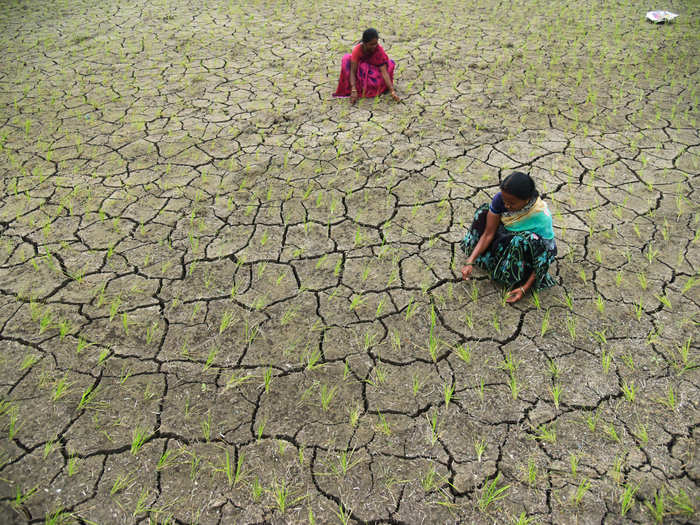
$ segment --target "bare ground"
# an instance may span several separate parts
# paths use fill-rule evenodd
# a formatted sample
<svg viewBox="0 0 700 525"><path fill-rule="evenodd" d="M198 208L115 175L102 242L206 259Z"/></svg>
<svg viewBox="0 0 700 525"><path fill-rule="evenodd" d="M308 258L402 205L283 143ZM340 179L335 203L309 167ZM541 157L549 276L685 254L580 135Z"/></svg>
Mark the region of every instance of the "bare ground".
<svg viewBox="0 0 700 525"><path fill-rule="evenodd" d="M695 523L699 491L698 229L700 10L696 2L671 1L667 8L682 15L670 26L651 26L633 2L372 2L345 6L338 2L31 1L6 2L0 24L3 52L0 58L0 233L0 512L3 523ZM470 284L460 281L461 240L475 208L495 194L500 179L515 168L530 172L553 211L559 255L552 272L560 285L508 307L502 303L502 290L480 273ZM383 97L354 106L332 98L341 57L369 25L378 27L389 56L398 62L396 81L402 105Z"/></svg>

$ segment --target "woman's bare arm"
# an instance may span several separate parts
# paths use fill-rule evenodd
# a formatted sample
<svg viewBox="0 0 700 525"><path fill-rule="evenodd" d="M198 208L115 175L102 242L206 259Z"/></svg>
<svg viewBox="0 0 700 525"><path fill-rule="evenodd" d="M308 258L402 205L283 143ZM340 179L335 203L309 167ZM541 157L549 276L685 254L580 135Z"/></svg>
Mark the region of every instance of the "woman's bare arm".
<svg viewBox="0 0 700 525"><path fill-rule="evenodd" d="M385 83L385 85L390 89L390 93L394 100L399 101L400 100L396 93L394 89L393 83L389 75L387 66L383 64L380 68L380 72Z"/></svg>
<svg viewBox="0 0 700 525"><path fill-rule="evenodd" d="M466 265L462 268L462 274L464 279L468 278L472 272L474 262L481 254L485 252L493 240L500 221L500 215L494 213L489 210L487 213L486 225L484 231L469 257L468 257Z"/></svg>
<svg viewBox="0 0 700 525"><path fill-rule="evenodd" d="M351 60L350 82L351 88L351 102L353 103L359 98L359 94L357 90L356 81L357 72L358 66L357 62Z"/></svg>

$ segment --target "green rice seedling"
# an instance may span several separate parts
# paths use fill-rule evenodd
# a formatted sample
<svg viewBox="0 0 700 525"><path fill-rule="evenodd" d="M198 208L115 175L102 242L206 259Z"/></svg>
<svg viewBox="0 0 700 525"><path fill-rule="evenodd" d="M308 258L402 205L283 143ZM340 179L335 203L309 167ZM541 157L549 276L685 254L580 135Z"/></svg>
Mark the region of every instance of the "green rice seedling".
<svg viewBox="0 0 700 525"><path fill-rule="evenodd" d="M604 433L611 441L619 443L621 442L621 440L613 423L609 423L604 429Z"/></svg>
<svg viewBox="0 0 700 525"><path fill-rule="evenodd" d="M360 406L356 405L349 409L349 422L351 427L354 428L357 426L361 412Z"/></svg>
<svg viewBox="0 0 700 525"><path fill-rule="evenodd" d="M538 470L534 460L531 457L528 461L527 474L527 481L530 486L533 487L535 486L538 473Z"/></svg>
<svg viewBox="0 0 700 525"><path fill-rule="evenodd" d="M696 511L695 505L697 504L697 500L693 505L693 501L684 489L679 489L678 492L670 494L670 498L674 508L674 513L681 514L688 518L691 518L695 515Z"/></svg>
<svg viewBox="0 0 700 525"><path fill-rule="evenodd" d="M100 353L98 357L98 365L103 365L109 357L111 352L109 348L104 348Z"/></svg>
<svg viewBox="0 0 700 525"><path fill-rule="evenodd" d="M501 333L500 321L499 317L498 312L494 311L492 319L492 324L496 332L499 334ZM505 305L505 301L503 301L504 303L503 307Z"/></svg>
<svg viewBox="0 0 700 525"><path fill-rule="evenodd" d="M10 503L13 509L18 512L22 512L27 502L37 491L39 485L37 485L23 493L22 489L17 485L15 492L15 496Z"/></svg>
<svg viewBox="0 0 700 525"><path fill-rule="evenodd" d="M86 388L82 395L77 407L77 410L82 410L86 408L94 402L95 398L99 391L99 386L91 385Z"/></svg>
<svg viewBox="0 0 700 525"><path fill-rule="evenodd" d="M567 292L565 292L563 297L562 300L563 304L567 306L567 308L571 311L573 311L573 297Z"/></svg>
<svg viewBox="0 0 700 525"><path fill-rule="evenodd" d="M473 330L474 324L473 317L471 313L467 311L464 318L465 322L471 331L472 328Z"/></svg>
<svg viewBox="0 0 700 525"><path fill-rule="evenodd" d="M474 446L476 454L477 460L477 461L481 462L483 455L486 450L487 446L485 439L476 439L475 437L474 442Z"/></svg>
<svg viewBox="0 0 700 525"><path fill-rule="evenodd" d="M141 492L137 501L135 509L132 515L134 517L145 513L148 511L148 507L146 505L147 500L150 495L150 491L145 487Z"/></svg>
<svg viewBox="0 0 700 525"><path fill-rule="evenodd" d="M454 394L455 389L455 385L454 382L450 383L451 384L445 383L443 386L444 397L445 403L445 410L447 410L449 406L449 404Z"/></svg>
<svg viewBox="0 0 700 525"><path fill-rule="evenodd" d="M74 523L77 518L75 514L68 512L61 508L50 512L45 515L45 525L63 525L69 523Z"/></svg>
<svg viewBox="0 0 700 525"><path fill-rule="evenodd" d="M691 276L693 277L689 277L683 286L681 290L681 294L684 294L692 288L699 284L700 284L700 279L696 276Z"/></svg>
<svg viewBox="0 0 700 525"><path fill-rule="evenodd" d="M358 459L353 460L353 456L355 452L354 447L352 450L347 450L339 452L337 466L334 466L330 469L339 477L345 477L349 471L355 466L359 464L364 460Z"/></svg>
<svg viewBox="0 0 700 525"><path fill-rule="evenodd" d="M131 375L132 374L132 370L124 364L120 372L119 380L119 384L122 385L126 382Z"/></svg>
<svg viewBox="0 0 700 525"><path fill-rule="evenodd" d="M31 354L29 354L24 357L21 364L20 365L20 371L26 370L31 368L32 367L39 361L39 357L35 355Z"/></svg>
<svg viewBox="0 0 700 525"><path fill-rule="evenodd" d="M231 487L236 486L241 480L243 473L242 467L244 458L243 454L241 453L238 458L235 467L232 463L229 450L225 449L220 467L215 469L215 472L223 472L226 476L228 482L228 486Z"/></svg>
<svg viewBox="0 0 700 525"><path fill-rule="evenodd" d="M341 258L339 258L334 268L334 276L338 276L343 266L343 259Z"/></svg>
<svg viewBox="0 0 700 525"><path fill-rule="evenodd" d="M491 505L497 501L506 497L506 493L510 487L510 485L506 485L499 487L498 486L501 476L500 472L490 481L486 481L482 489L481 494L477 503L480 510L483 512Z"/></svg>
<svg viewBox="0 0 700 525"><path fill-rule="evenodd" d="M347 525L352 516L352 510L346 507L341 500L338 504L338 510L334 512L340 521L342 525Z"/></svg>
<svg viewBox="0 0 700 525"><path fill-rule="evenodd" d="M541 307L541 303L539 293L538 291L533 289L532 291L531 300L533 304L536 308L538 311Z"/></svg>
<svg viewBox="0 0 700 525"><path fill-rule="evenodd" d="M269 366L265 369L263 377L264 379L264 391L265 393L269 393L271 381L272 379L272 370L271 366Z"/></svg>
<svg viewBox="0 0 700 525"><path fill-rule="evenodd" d="M78 459L75 452L70 452L67 461L66 465L68 476L71 477L77 473L77 463Z"/></svg>
<svg viewBox="0 0 700 525"><path fill-rule="evenodd" d="M536 518L534 517L527 517L526 511L522 511L521 513L516 520L513 521L514 525L530 525L536 522Z"/></svg>
<svg viewBox="0 0 700 525"><path fill-rule="evenodd" d="M375 318L381 317L379 316L381 315L385 302L387 302L383 299L381 299L378 304L375 314Z"/></svg>
<svg viewBox="0 0 700 525"><path fill-rule="evenodd" d="M363 349L365 352L369 350L380 335L378 332L372 332L368 329L364 334L363 343Z"/></svg>
<svg viewBox="0 0 700 525"><path fill-rule="evenodd" d="M621 359L630 370L634 370L635 368L634 362L634 358L631 352L628 351L627 353L621 354Z"/></svg>
<svg viewBox="0 0 700 525"><path fill-rule="evenodd" d="M124 490L135 483L137 478L135 473L128 472L120 475L116 478L110 490L110 495L112 496Z"/></svg>
<svg viewBox="0 0 700 525"><path fill-rule="evenodd" d="M374 371L377 381L378 384L384 384L387 378L387 373L384 368L384 367L381 366L381 361L376 367L375 365Z"/></svg>
<svg viewBox="0 0 700 525"><path fill-rule="evenodd" d="M636 388L633 382L628 383L626 380L623 380L621 387L623 393L625 398L628 402L632 402L635 400L636 392Z"/></svg>
<svg viewBox="0 0 700 525"><path fill-rule="evenodd" d="M660 250L653 247L653 243L649 243L646 253L646 257L650 265L652 263L654 259L658 254Z"/></svg>
<svg viewBox="0 0 700 525"><path fill-rule="evenodd" d="M158 330L158 324L155 320L149 325L147 327L145 336L146 344L150 344L155 336Z"/></svg>
<svg viewBox="0 0 700 525"><path fill-rule="evenodd" d="M551 443L556 443L556 430L554 424L547 425L545 424L541 424L535 429L533 429L534 432L533 439Z"/></svg>
<svg viewBox="0 0 700 525"><path fill-rule="evenodd" d="M191 481L195 480L200 470L201 457L200 459L196 454L192 452L187 452L190 456L190 469L189 476Z"/></svg>
<svg viewBox="0 0 700 525"><path fill-rule="evenodd" d="M587 478L583 478L580 482L575 491L572 495L571 499L573 504L577 506L580 504L587 491L591 488L591 483Z"/></svg>
<svg viewBox="0 0 700 525"><path fill-rule="evenodd" d="M516 375L512 372L509 378L509 385L511 392L512 397L514 400L517 399L519 394L522 389L522 388L517 381Z"/></svg>
<svg viewBox="0 0 700 525"><path fill-rule="evenodd" d="M641 423L638 423L633 430L633 434L642 444L646 445L648 442L648 435L647 430L645 425Z"/></svg>
<svg viewBox="0 0 700 525"><path fill-rule="evenodd" d="M129 329L128 315L126 312L122 312L122 324L124 329L125 335L129 336L128 335L128 327Z"/></svg>
<svg viewBox="0 0 700 525"><path fill-rule="evenodd" d="M363 304L367 299L368 298L364 298L360 295L356 295L351 299L350 310L351 311L352 311Z"/></svg>
<svg viewBox="0 0 700 525"><path fill-rule="evenodd" d="M320 389L321 405L323 410L326 411L330 409L330 404L338 389L338 386L329 387L327 384L323 384Z"/></svg>
<svg viewBox="0 0 700 525"><path fill-rule="evenodd" d="M457 346L455 351L460 359L466 364L470 364L472 351L468 343L464 344L461 344Z"/></svg>
<svg viewBox="0 0 700 525"><path fill-rule="evenodd" d="M211 438L212 422L211 412L212 411L208 410L206 419L201 421L200 425L205 442L209 442Z"/></svg>
<svg viewBox="0 0 700 525"><path fill-rule="evenodd" d="M65 319L63 319L58 323L59 333L59 340L62 341L70 330L71 326L69 320Z"/></svg>
<svg viewBox="0 0 700 525"><path fill-rule="evenodd" d="M641 298L639 299L633 303L633 309L634 315L637 321L640 321L641 317L644 312L643 311L643 302Z"/></svg>
<svg viewBox="0 0 700 525"><path fill-rule="evenodd" d="M56 440L58 438L56 438L48 440L44 445L43 456L44 460L45 459L55 450L58 444Z"/></svg>
<svg viewBox="0 0 700 525"><path fill-rule="evenodd" d="M320 362L322 355L320 349L316 347L312 349L308 348L304 354L304 358L306 363L306 370L311 370L324 366Z"/></svg>
<svg viewBox="0 0 700 525"><path fill-rule="evenodd" d="M576 454L572 453L571 452L569 457L570 461L570 465L571 471L573 477L576 477L578 469L578 465L580 458L580 456Z"/></svg>
<svg viewBox="0 0 700 525"><path fill-rule="evenodd" d="M557 384L556 384L552 386L551 392L556 409L559 409L560 398L561 392L561 385Z"/></svg>
<svg viewBox="0 0 700 525"><path fill-rule="evenodd" d="M668 389L666 393L666 396L662 398L658 398L657 401L661 404L667 407L672 411L674 411L676 407L677 403L677 399L672 385L669 385Z"/></svg>
<svg viewBox="0 0 700 525"><path fill-rule="evenodd" d="M513 356L511 351L509 350L506 354L500 366L504 370L508 372L509 374L513 375L517 370L520 364L520 360L519 360Z"/></svg>
<svg viewBox="0 0 700 525"><path fill-rule="evenodd" d="M557 379L560 375L560 371L557 365L554 361L554 360L548 358L548 370L552 378L553 379Z"/></svg>
<svg viewBox="0 0 700 525"><path fill-rule="evenodd" d="M116 315L121 304L121 299L120 295L119 295L114 298L110 304L110 315L109 319L111 323L113 319Z"/></svg>
<svg viewBox="0 0 700 525"><path fill-rule="evenodd" d="M619 271L615 272L615 286L617 286L619 288L622 283L622 270L617 270Z"/></svg>
<svg viewBox="0 0 700 525"><path fill-rule="evenodd" d="M649 510L654 521L659 524L663 522L664 517L667 513L664 500L664 493L663 489L655 491L653 502L646 499L644 500L644 504Z"/></svg>
<svg viewBox="0 0 700 525"><path fill-rule="evenodd" d="M667 308L672 311L672 307L669 299L667 295L665 294L663 295L654 295L655 298Z"/></svg>
<svg viewBox="0 0 700 525"><path fill-rule="evenodd" d="M132 439L131 446L130 450L132 455L136 455L141 448L145 443L150 436L147 429L140 427L136 427L132 432Z"/></svg>
<svg viewBox="0 0 700 525"><path fill-rule="evenodd" d="M595 302L596 302L596 307L600 314L603 314L605 310L605 303L603 299L600 295L598 295Z"/></svg>
<svg viewBox="0 0 700 525"><path fill-rule="evenodd" d="M428 345L428 349L433 362L437 362L437 354L439 347L440 342L436 334L436 316L434 306L431 306L430 321L429 338Z"/></svg>
<svg viewBox="0 0 700 525"><path fill-rule="evenodd" d="M222 334L230 325L233 320L233 312L229 311L225 311L222 316L220 323L219 330L219 334Z"/></svg>
<svg viewBox="0 0 700 525"><path fill-rule="evenodd" d="M381 412L382 411L378 411L378 415L380 422L379 420L378 428L381 432L388 436L392 433L390 426L387 421L385 417Z"/></svg>
<svg viewBox="0 0 700 525"><path fill-rule="evenodd" d="M433 446L439 437L439 427L440 423L437 410L434 410L430 419L426 413L426 419L428 420L430 427L430 436L429 441L431 446Z"/></svg>
<svg viewBox="0 0 700 525"><path fill-rule="evenodd" d="M426 474L421 477L421 484L423 488L426 493L431 491L437 486L437 482L439 477L432 463Z"/></svg>
<svg viewBox="0 0 700 525"><path fill-rule="evenodd" d="M266 419L262 419L259 423L257 428L256 431L257 440L259 441L263 438L264 429L266 425Z"/></svg>
<svg viewBox="0 0 700 525"><path fill-rule="evenodd" d="M176 459L181 454L173 449L168 449L163 452L160 457L155 468L159 471L164 470L176 464Z"/></svg>
<svg viewBox="0 0 700 525"><path fill-rule="evenodd" d="M40 327L39 334L41 334L50 327L51 323L52 315L49 309L47 308L44 312L44 313L40 320Z"/></svg>
<svg viewBox="0 0 700 525"><path fill-rule="evenodd" d="M262 485L258 476L256 476L251 485L251 494L254 502L259 502L261 498L264 489Z"/></svg>
<svg viewBox="0 0 700 525"><path fill-rule="evenodd" d="M607 351L604 349L602 349L601 358L601 362L604 374L608 374L611 365L613 360L612 353L611 351Z"/></svg>
<svg viewBox="0 0 700 525"><path fill-rule="evenodd" d="M423 385L423 383L420 375L418 374L413 374L412 379L412 389L414 397L418 394Z"/></svg>
<svg viewBox="0 0 700 525"><path fill-rule="evenodd" d="M648 282L646 274L643 272L639 272L637 275L640 286L642 290L646 290L648 286Z"/></svg>
<svg viewBox="0 0 700 525"><path fill-rule="evenodd" d="M62 378L57 381L54 387L52 395L52 401L56 402L67 394L72 383L68 381L66 374Z"/></svg>
<svg viewBox="0 0 700 525"><path fill-rule="evenodd" d="M276 506L280 513L285 513L288 508L294 505L306 497L304 495L296 497L290 487L289 488L284 480L280 481L274 478L271 490Z"/></svg>
<svg viewBox="0 0 700 525"><path fill-rule="evenodd" d="M621 505L621 515L624 516L631 508L634 502L634 498L639 486L637 485L634 486L630 484L627 484L620 499Z"/></svg>

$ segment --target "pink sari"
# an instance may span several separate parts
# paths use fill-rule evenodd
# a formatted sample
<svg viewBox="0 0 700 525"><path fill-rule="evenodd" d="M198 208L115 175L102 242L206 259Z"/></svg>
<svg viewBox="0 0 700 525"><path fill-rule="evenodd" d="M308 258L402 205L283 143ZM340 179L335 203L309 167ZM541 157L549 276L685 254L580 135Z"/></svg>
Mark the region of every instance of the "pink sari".
<svg viewBox="0 0 700 525"><path fill-rule="evenodd" d="M377 46L376 50L371 55L367 56L362 55L358 63L356 80L356 84L360 97L370 98L378 96L388 90L388 89L381 75L380 67L386 64L389 76L393 83L395 62L389 58L381 46ZM342 60L340 76L337 89L333 96L338 97L349 97L351 94L350 76L351 72L351 54L345 54Z"/></svg>

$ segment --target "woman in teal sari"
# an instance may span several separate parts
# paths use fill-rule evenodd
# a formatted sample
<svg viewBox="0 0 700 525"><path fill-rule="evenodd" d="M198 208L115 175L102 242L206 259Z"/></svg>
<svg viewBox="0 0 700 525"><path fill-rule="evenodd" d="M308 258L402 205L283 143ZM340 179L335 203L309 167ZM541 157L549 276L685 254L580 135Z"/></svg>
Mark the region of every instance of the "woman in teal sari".
<svg viewBox="0 0 700 525"><path fill-rule="evenodd" d="M557 251L552 225L552 218L547 206L540 197L530 176L521 172L514 172L507 176L500 185L500 190L489 204L484 204L476 210L473 223L461 244L461 248L468 256L467 263L462 268L463 279L469 279L475 265L487 271L492 279L507 286L509 290L506 302L513 303L519 301L531 287L536 290L553 286L557 282L549 275L548 270L556 255Z"/></svg>

